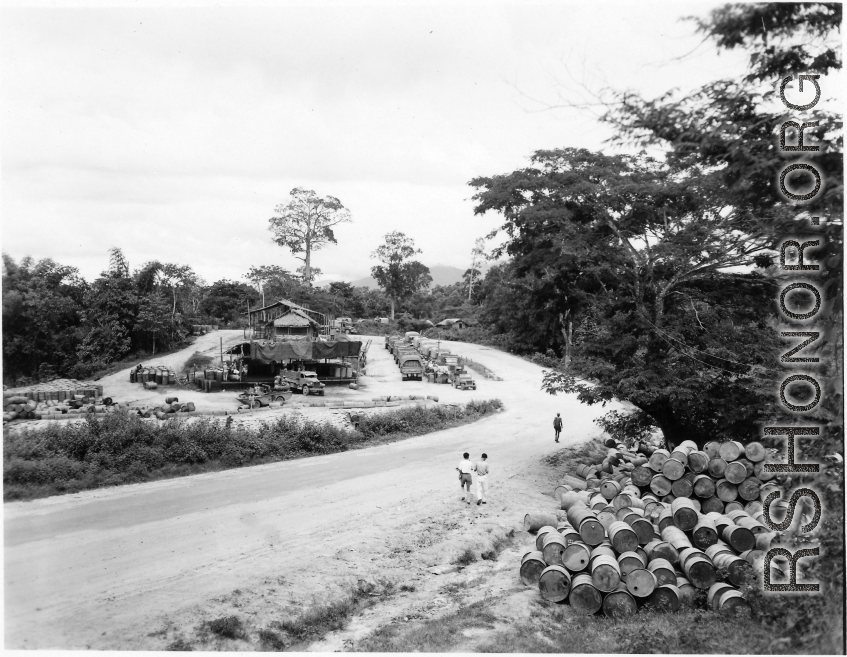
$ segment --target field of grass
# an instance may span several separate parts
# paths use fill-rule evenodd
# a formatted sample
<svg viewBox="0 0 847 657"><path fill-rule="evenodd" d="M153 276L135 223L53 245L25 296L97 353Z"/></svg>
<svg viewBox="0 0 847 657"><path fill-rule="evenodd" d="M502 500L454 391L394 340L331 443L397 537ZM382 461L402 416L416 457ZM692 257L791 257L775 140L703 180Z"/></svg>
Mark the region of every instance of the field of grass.
<svg viewBox="0 0 847 657"><path fill-rule="evenodd" d="M55 424L40 430L25 429L4 434L4 501L31 499L103 487L162 479L343 451L420 435L472 422L498 411L503 406L499 400L488 400L461 405L405 408L361 417L356 429L342 429L327 423L301 422L287 415L260 424L258 429L250 429L207 418L150 422L133 415L118 413L87 417L84 422Z"/></svg>

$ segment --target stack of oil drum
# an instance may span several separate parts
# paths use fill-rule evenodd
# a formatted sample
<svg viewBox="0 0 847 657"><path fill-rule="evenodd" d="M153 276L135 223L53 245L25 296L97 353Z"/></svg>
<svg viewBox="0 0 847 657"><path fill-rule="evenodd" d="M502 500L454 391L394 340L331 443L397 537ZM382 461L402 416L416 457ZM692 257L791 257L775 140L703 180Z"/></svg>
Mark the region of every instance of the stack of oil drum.
<svg viewBox="0 0 847 657"><path fill-rule="evenodd" d="M39 419L81 412L95 412L94 407L97 407L97 412L103 412L104 406L111 405L111 399L108 399L108 404L104 404L103 387L97 384L69 379L58 379L53 381L22 388L3 390L3 421L19 419Z"/></svg>
<svg viewBox="0 0 847 657"><path fill-rule="evenodd" d="M717 442L706 444L701 451L692 441L683 442L672 451L644 448L639 455L610 440L607 458L601 464L577 467L577 476L566 476L554 492L559 508L567 514L538 513L525 516L525 530L535 533L535 546L521 558L520 577L526 585L537 585L545 600L568 603L578 613L593 614L601 610L611 617L629 616L644 606L672 610L693 603L696 590L705 591L709 607L716 610L748 608L743 593L746 583L761 570L765 552L779 537L767 527L762 515L764 499L778 487L769 481L774 476L764 470L766 450L760 443ZM787 503L779 499L771 504L771 518L778 522L786 515Z"/></svg>
<svg viewBox="0 0 847 657"><path fill-rule="evenodd" d="M146 388L154 388L161 385L174 385L177 383L176 372L164 366L148 367L140 369L134 369L130 371L130 382L142 384Z"/></svg>

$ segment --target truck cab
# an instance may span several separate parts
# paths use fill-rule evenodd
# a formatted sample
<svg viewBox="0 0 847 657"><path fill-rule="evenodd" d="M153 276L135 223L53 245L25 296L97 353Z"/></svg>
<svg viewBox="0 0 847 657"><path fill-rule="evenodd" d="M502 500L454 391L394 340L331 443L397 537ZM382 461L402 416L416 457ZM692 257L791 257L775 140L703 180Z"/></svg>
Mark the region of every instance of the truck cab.
<svg viewBox="0 0 847 657"><path fill-rule="evenodd" d="M297 371L285 370L283 372L284 378L291 388L300 392L304 395L314 394L321 395L325 395L325 384L319 381L316 373L309 371Z"/></svg>
<svg viewBox="0 0 847 657"><path fill-rule="evenodd" d="M421 380L424 372L424 368L419 354L414 353L410 354L402 354L399 358L399 364L400 370L403 380Z"/></svg>

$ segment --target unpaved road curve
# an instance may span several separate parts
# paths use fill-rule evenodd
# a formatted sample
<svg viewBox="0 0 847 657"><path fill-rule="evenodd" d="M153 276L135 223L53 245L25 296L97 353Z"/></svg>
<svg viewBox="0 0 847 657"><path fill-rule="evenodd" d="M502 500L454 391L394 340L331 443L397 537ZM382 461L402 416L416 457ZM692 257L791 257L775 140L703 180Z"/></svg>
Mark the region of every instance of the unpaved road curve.
<svg viewBox="0 0 847 657"><path fill-rule="evenodd" d="M558 410L565 420L563 444L599 433L591 419L610 409L584 407L571 396L552 397L540 391L541 368L485 346L456 343L454 351L482 362L504 378L503 382L479 380L477 392L462 392L429 384L396 384L396 391L411 392L413 387L451 399L501 398L507 410L475 424L369 449L21 503L4 504L5 648L162 649L150 635L165 618L186 617L236 588L254 590L269 578L285 576L295 598L308 599L322 592L342 549L357 556L346 572L375 572L376 551L393 528L458 502L455 468L462 452L488 452L493 469L492 488L554 449L551 419ZM371 390L382 394L395 366L376 337L369 353L369 372L375 380Z"/></svg>

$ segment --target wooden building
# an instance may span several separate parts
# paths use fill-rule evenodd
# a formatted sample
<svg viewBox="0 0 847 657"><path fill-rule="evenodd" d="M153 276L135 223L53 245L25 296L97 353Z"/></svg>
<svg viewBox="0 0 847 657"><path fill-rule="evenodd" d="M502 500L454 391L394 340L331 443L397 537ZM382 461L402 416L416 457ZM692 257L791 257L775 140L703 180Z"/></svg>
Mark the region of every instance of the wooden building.
<svg viewBox="0 0 847 657"><path fill-rule="evenodd" d="M255 308L250 308L247 313L250 333L249 338L259 340L273 340L279 338L306 338L317 339L320 335L329 337L331 328L331 319L324 314L304 307L285 299L281 299L266 306Z"/></svg>

